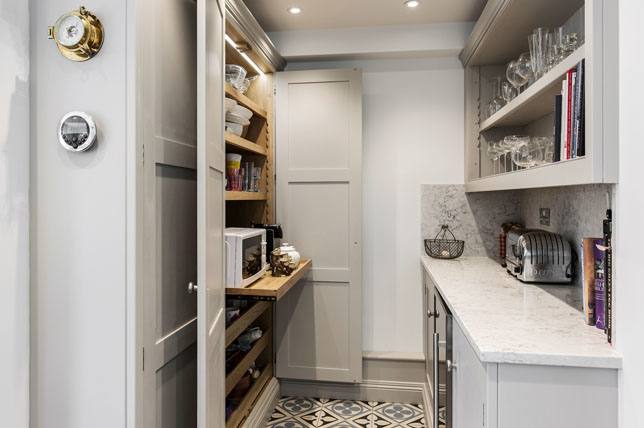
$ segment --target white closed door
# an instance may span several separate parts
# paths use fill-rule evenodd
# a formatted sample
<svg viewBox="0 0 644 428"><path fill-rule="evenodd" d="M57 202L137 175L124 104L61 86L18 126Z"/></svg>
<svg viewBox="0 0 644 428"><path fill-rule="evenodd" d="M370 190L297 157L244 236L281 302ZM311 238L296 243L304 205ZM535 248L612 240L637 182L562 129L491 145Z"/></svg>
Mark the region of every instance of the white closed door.
<svg viewBox="0 0 644 428"><path fill-rule="evenodd" d="M345 382L358 382L362 380L362 193L361 189L362 87L361 72L357 70L327 70L323 71L302 71L278 73L276 92L276 217L284 228L285 240L295 245L302 255L313 260L312 272L277 304L277 377L285 378Z"/></svg>
<svg viewBox="0 0 644 428"><path fill-rule="evenodd" d="M198 296L198 383L197 394L198 428L221 428L225 426L225 394L224 390L225 368L225 296L224 273L224 227L225 149L223 132L224 114L223 106L224 88L224 3L213 0L198 0L197 47L197 164Z"/></svg>

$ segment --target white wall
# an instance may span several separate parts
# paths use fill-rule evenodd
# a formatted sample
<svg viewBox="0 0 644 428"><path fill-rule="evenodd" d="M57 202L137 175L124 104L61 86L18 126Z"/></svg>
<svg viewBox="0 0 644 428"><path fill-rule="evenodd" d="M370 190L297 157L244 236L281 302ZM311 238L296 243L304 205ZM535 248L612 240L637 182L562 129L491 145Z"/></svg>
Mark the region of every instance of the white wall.
<svg viewBox="0 0 644 428"><path fill-rule="evenodd" d="M0 425L13 428L25 428L29 426L29 33L28 1L0 0L0 220L0 287L2 294L0 301L0 340L2 347L0 359Z"/></svg>
<svg viewBox="0 0 644 428"><path fill-rule="evenodd" d="M642 19L644 15L644 3L640 0L619 0L620 31L619 88L619 128L620 148L619 183L617 187L615 277L616 346L624 354L623 369L620 376L620 428L638 428L644 426L644 413L641 408L644 401L644 336L642 332L644 291L642 264L642 244L644 237L642 222L644 215L644 175L641 170L644 157L644 131L641 118L641 104L644 97L644 59L641 54Z"/></svg>
<svg viewBox="0 0 644 428"><path fill-rule="evenodd" d="M85 6L98 15L105 28L105 43L99 55L90 61L79 63L70 61L61 56L53 41L46 39L46 29L63 13L78 7L78 2L70 0L32 0L31 33L32 86L31 91L32 242L32 428L116 428L125 426L126 410L126 125L126 0L95 0ZM84 110L94 117L100 130L97 148L84 153L68 153L57 143L56 128L61 117L70 110Z"/></svg>
<svg viewBox="0 0 644 428"><path fill-rule="evenodd" d="M291 63L288 69L363 68L363 99L364 117L363 128L364 244L363 248L364 350L419 355L422 351L422 293L419 257L421 253L421 184L463 184L463 131L464 103L462 67L456 58L451 58L303 63Z"/></svg>

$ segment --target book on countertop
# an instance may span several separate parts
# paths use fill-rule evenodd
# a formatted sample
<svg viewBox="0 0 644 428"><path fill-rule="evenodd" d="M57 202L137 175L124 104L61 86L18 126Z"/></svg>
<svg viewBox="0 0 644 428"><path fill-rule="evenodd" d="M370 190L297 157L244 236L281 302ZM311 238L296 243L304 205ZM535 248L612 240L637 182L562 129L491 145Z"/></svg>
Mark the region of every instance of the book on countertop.
<svg viewBox="0 0 644 428"><path fill-rule="evenodd" d="M604 265L605 291L605 329L608 342L612 344L612 291L613 287L612 282L612 210L608 209L606 212L606 218L603 222L603 228L604 236L603 243L605 252Z"/></svg>
<svg viewBox="0 0 644 428"><path fill-rule="evenodd" d="M605 254L603 247L604 242L602 238L594 241L593 250L594 254L595 286L595 325L598 329L605 330L606 326L605 309Z"/></svg>
<svg viewBox="0 0 644 428"><path fill-rule="evenodd" d="M585 321L588 325L595 325L595 256L594 247L596 243L602 243L602 238L584 238L581 245L581 269L583 293L583 310Z"/></svg>

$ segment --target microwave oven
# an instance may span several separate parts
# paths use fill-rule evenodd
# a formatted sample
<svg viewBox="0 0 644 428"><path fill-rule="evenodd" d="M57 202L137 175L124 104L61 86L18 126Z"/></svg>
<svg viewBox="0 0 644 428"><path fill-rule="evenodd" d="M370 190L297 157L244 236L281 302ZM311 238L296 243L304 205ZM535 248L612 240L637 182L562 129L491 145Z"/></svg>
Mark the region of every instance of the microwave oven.
<svg viewBox="0 0 644 428"><path fill-rule="evenodd" d="M246 287L262 277L268 266L266 251L266 229L238 228L225 228L225 234L226 256L226 287L233 288L239 288Z"/></svg>

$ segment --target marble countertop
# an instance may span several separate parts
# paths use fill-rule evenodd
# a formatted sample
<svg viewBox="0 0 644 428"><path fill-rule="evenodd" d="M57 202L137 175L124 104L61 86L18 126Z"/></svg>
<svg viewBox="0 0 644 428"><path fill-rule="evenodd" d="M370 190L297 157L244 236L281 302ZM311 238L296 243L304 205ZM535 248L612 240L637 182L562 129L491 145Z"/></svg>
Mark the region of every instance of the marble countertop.
<svg viewBox="0 0 644 428"><path fill-rule="evenodd" d="M511 276L497 262L485 257L465 257L454 260L436 260L423 255L421 263L436 285L452 312L454 318L483 362L565 366L621 369L622 356L607 343L604 333L595 327L586 325L580 312L555 296L564 286L524 284Z"/></svg>

